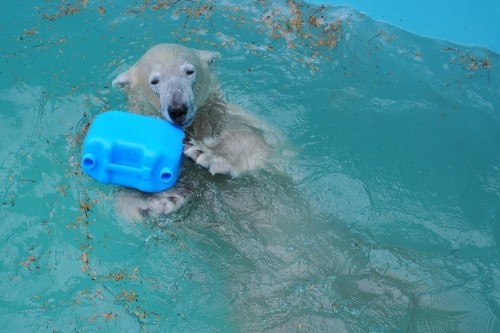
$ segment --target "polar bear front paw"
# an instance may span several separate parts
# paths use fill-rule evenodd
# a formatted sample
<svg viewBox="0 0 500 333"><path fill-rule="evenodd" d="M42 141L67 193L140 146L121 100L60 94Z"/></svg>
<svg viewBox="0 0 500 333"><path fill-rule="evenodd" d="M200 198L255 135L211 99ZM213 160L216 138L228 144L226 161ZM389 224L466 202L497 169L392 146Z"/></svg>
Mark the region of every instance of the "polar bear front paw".
<svg viewBox="0 0 500 333"><path fill-rule="evenodd" d="M212 175L219 174L227 174L232 176L236 176L236 171L234 167L224 158L213 153L213 152L209 147L202 143L198 142L193 139L189 139L184 141L184 155L190 158L197 164L207 169Z"/></svg>

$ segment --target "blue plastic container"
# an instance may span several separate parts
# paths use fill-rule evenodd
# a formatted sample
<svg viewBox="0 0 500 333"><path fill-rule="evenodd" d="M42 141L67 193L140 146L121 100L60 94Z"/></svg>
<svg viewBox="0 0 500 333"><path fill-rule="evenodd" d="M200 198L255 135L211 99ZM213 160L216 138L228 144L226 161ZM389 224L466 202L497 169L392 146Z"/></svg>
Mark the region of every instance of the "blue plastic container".
<svg viewBox="0 0 500 333"><path fill-rule="evenodd" d="M96 117L89 129L84 142L81 166L86 173L100 182L120 185L134 188L144 192L159 192L172 187L177 182L182 157L184 132L178 127L164 120L156 118L118 111L108 111Z"/></svg>

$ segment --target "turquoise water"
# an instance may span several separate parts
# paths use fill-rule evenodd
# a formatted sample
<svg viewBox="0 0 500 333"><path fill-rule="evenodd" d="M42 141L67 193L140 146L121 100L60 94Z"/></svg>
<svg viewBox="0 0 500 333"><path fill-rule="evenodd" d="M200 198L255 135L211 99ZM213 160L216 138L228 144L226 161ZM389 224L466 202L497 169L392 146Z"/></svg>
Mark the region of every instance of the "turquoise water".
<svg viewBox="0 0 500 333"><path fill-rule="evenodd" d="M0 24L0 134L0 222L0 332L496 332L500 330L500 89L499 54L480 48L470 48L413 35L345 8L315 6L287 1L130 1L126 3L111 1L8 2ZM222 56L215 69L226 98L267 122L278 134L275 143L284 172L265 170L233 179L213 177L188 163L184 174L196 189L183 210L164 219L141 224L128 224L113 213L114 186L101 185L81 173L79 163L83 133L92 117L107 109L126 108L125 96L110 87L110 81L152 45L162 42L177 42L192 47L219 51Z"/></svg>

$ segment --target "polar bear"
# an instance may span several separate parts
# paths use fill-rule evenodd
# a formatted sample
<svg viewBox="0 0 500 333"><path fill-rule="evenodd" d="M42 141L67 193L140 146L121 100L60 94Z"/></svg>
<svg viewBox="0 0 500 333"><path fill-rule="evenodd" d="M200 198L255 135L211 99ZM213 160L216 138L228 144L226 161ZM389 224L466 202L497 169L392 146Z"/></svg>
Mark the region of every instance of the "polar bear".
<svg viewBox="0 0 500 333"><path fill-rule="evenodd" d="M113 80L113 86L122 89L128 96L128 105L131 112L161 117L183 128L186 134L184 145L184 155L214 175L225 174L234 177L242 173L262 167L270 151L258 121L243 112L239 107L225 102L212 70L213 62L220 57L220 53L197 50L176 44L158 44L147 51L133 66ZM150 216L160 216L168 214L181 207L191 189L186 188L181 179L181 183L166 191L154 194L148 194L129 189L120 190L118 197L117 207L122 216L128 219L141 220Z"/></svg>

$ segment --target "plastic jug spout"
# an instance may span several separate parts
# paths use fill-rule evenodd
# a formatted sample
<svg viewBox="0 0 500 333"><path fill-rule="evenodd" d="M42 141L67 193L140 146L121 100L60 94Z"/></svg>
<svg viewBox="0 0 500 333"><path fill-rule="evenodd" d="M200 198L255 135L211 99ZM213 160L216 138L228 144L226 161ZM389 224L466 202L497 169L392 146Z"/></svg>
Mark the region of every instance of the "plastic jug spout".
<svg viewBox="0 0 500 333"><path fill-rule="evenodd" d="M96 160L94 155L90 153L88 153L84 155L82 161L83 167L87 169L91 169L95 167L96 163Z"/></svg>

